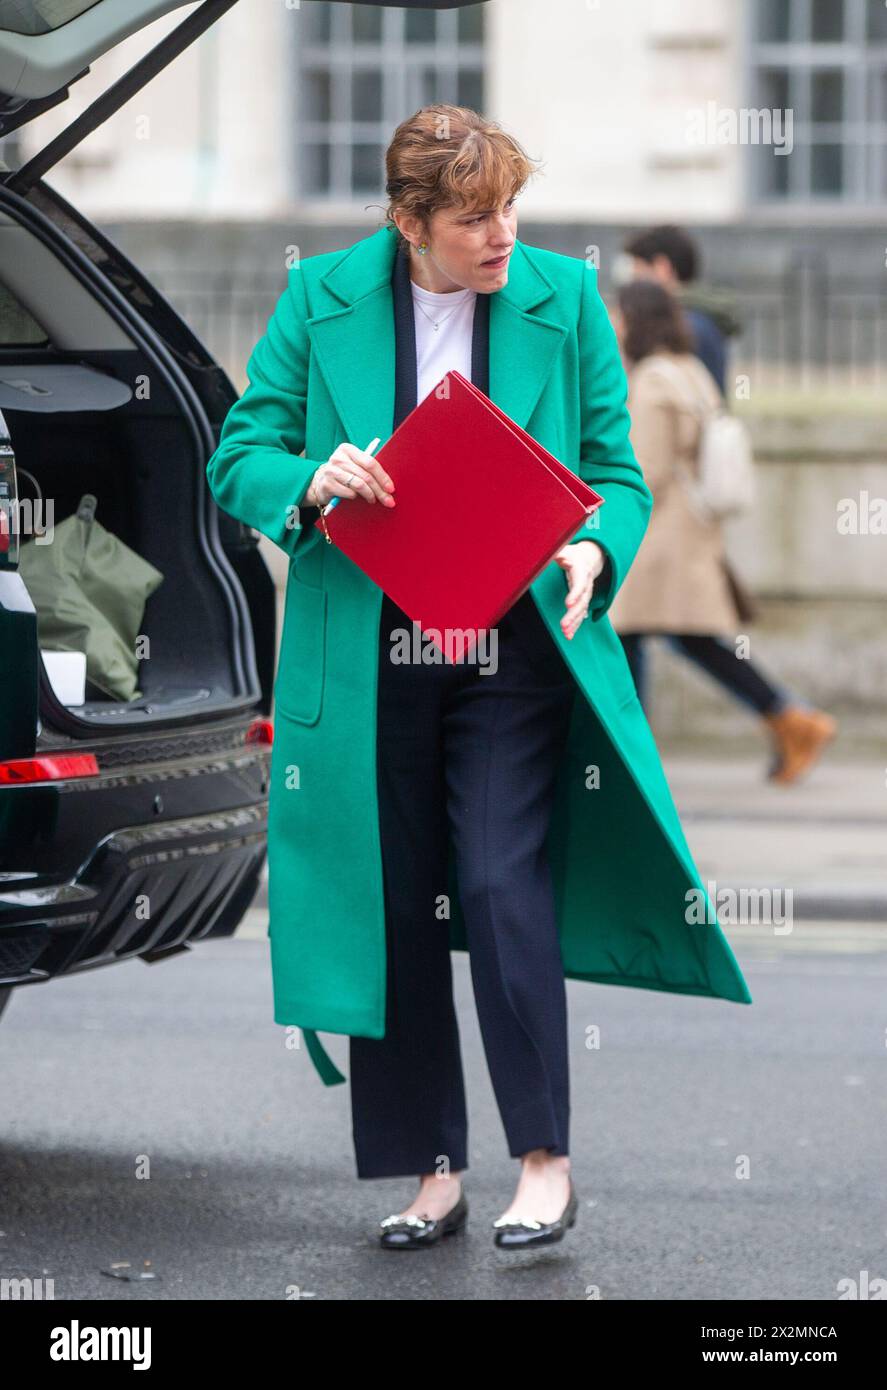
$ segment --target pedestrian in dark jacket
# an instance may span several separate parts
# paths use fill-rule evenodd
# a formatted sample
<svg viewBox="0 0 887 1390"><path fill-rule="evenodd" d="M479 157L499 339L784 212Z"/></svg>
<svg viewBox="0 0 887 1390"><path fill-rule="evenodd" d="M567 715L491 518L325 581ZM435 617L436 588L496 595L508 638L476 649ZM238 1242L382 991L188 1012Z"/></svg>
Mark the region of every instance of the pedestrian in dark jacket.
<svg viewBox="0 0 887 1390"><path fill-rule="evenodd" d="M654 278L675 294L682 306L692 333L694 351L717 382L722 394L726 395L727 339L736 336L743 326L733 291L699 282L700 257L697 246L683 228L666 224L633 235L626 244L625 252L631 259L634 278Z"/></svg>

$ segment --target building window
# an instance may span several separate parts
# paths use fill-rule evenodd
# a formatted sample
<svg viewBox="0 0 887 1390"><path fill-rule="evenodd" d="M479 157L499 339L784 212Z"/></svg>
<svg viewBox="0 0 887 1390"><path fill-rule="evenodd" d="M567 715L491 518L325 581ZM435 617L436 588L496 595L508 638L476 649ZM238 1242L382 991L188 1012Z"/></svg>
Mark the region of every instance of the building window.
<svg viewBox="0 0 887 1390"><path fill-rule="evenodd" d="M379 195L384 189L384 151L397 124L420 107L440 101L483 110L483 70L484 6L480 4L452 10L414 10L357 4L310 3L293 12L296 51L295 114L296 183L302 200L346 202Z"/></svg>
<svg viewBox="0 0 887 1390"><path fill-rule="evenodd" d="M756 0L751 9L749 105L757 111L791 111L791 153L778 154L774 145L749 144L748 154L752 198L759 203L794 202L839 202L853 204L887 203L887 8L883 0Z"/></svg>

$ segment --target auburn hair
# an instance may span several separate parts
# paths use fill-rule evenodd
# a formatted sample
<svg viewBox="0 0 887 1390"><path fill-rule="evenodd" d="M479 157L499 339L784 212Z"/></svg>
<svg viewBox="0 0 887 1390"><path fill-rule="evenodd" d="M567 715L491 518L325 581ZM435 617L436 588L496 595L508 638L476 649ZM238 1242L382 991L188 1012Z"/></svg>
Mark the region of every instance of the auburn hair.
<svg viewBox="0 0 887 1390"><path fill-rule="evenodd" d="M495 122L466 107L439 102L422 108L398 125L385 153L387 207L386 224L396 227L393 212L418 216L426 228L436 210L450 206L479 211L495 207L518 193L537 169L518 141ZM398 229L398 247L407 248L410 242Z"/></svg>

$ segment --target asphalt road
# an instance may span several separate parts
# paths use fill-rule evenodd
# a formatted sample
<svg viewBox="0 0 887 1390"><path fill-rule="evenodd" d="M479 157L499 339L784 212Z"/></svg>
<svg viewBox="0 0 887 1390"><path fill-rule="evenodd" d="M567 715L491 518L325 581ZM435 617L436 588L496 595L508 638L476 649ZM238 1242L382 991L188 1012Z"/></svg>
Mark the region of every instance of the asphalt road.
<svg viewBox="0 0 887 1390"><path fill-rule="evenodd" d="M777 939L756 929L729 932L754 996L753 1006L570 981L573 1173L581 1205L577 1223L562 1244L533 1255L496 1251L489 1225L506 1205L518 1168L506 1150L480 1044L466 957L454 957L470 1109L469 1229L429 1251L385 1252L374 1243L374 1223L414 1195L410 1180L358 1181L354 1173L347 1086L323 1088L305 1052L286 1047L286 1030L273 1023L265 918L254 909L235 940L206 943L190 954L153 967L132 963L18 991L0 1025L0 1276L54 1279L54 1298L171 1299L691 1299L835 1300L842 1280L887 1278L887 1209L884 1178L887 1100L887 931L867 925L817 923ZM126 1261L157 1274L154 1281L121 1282L100 1272ZM347 1071L347 1040L324 1034L333 1058ZM600 1027L600 1049L584 1047L590 1024Z"/></svg>

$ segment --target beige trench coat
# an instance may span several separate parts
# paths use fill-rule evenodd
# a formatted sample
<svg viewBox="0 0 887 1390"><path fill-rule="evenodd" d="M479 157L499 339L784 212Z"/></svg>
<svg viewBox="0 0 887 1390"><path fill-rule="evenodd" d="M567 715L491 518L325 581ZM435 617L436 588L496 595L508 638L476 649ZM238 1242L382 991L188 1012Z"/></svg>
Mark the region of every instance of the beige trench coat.
<svg viewBox="0 0 887 1390"><path fill-rule="evenodd" d="M700 520L691 507L680 474L680 464L695 470L701 425L691 403L695 398L706 408L718 406L721 398L715 381L700 360L692 354L655 353L635 364L630 370L628 404L631 417L631 441L654 500L650 524L632 565L610 608L611 623L618 633L702 633L734 638L741 624L724 566L724 545L721 523ZM672 377L676 367L686 379L679 389ZM673 366L661 365L665 357Z"/></svg>

